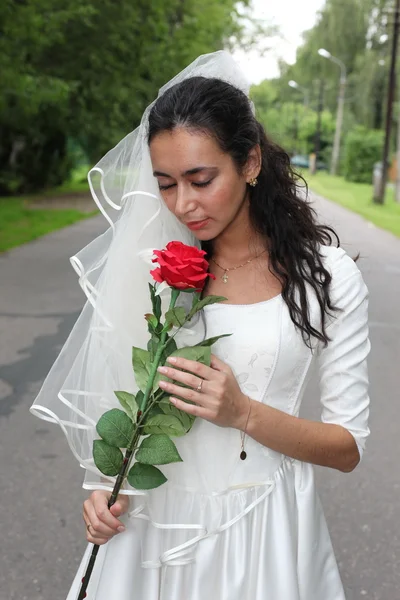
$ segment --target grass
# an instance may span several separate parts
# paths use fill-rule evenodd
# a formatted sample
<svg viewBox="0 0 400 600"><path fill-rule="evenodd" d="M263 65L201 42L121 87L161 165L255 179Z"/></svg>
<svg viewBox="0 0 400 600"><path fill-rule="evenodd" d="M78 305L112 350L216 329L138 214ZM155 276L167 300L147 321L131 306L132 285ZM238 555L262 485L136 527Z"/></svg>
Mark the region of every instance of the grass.
<svg viewBox="0 0 400 600"><path fill-rule="evenodd" d="M372 185L349 182L342 177L332 176L325 172L319 172L315 175L312 175L308 172L304 170L303 175L312 191L353 211L359 214L377 226L391 232L400 238L400 203L395 202L394 195L394 188L388 187L386 192L385 201L383 205L376 204L372 202L373 190Z"/></svg>
<svg viewBox="0 0 400 600"><path fill-rule="evenodd" d="M86 177L87 167L80 167L73 174L70 180L57 188L46 190L42 194L22 197L0 197L0 253L38 238L55 230L63 228L76 222L94 215L98 211L84 212L71 208L40 208L40 199L54 198L56 203L57 198L89 193ZM36 201L36 207L30 205Z"/></svg>
<svg viewBox="0 0 400 600"><path fill-rule="evenodd" d="M59 210L53 209L42 209L30 208L25 199L19 198L0 198L0 252L10 249L33 240L55 230L65 227L90 216L96 213L84 213L74 209Z"/></svg>
<svg viewBox="0 0 400 600"><path fill-rule="evenodd" d="M85 165L80 165L82 166L76 168L73 172L70 179L59 186L50 190L45 190L42 195L42 196L46 197L54 195L73 194L88 192L89 194L89 187L87 179L87 175L89 167Z"/></svg>

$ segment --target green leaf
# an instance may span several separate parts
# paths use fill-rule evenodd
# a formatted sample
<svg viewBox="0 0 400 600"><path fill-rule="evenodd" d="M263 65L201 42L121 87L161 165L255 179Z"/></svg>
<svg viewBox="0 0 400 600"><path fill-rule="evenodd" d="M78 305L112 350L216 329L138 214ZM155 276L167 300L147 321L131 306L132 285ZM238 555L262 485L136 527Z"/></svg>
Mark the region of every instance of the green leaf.
<svg viewBox="0 0 400 600"><path fill-rule="evenodd" d="M157 319L159 321L161 317L161 300L160 296L157 296L156 293L155 285L149 283L149 287L150 291L152 306L154 315Z"/></svg>
<svg viewBox="0 0 400 600"><path fill-rule="evenodd" d="M135 397L133 394L123 391L116 391L114 392L120 403L123 408L133 422L136 423L136 419L138 410L138 405Z"/></svg>
<svg viewBox="0 0 400 600"><path fill-rule="evenodd" d="M146 410L145 420L144 422L145 424L147 420L156 415L162 414L163 411L159 408L159 403L157 402L155 402L153 406L148 410Z"/></svg>
<svg viewBox="0 0 400 600"><path fill-rule="evenodd" d="M188 346L176 350L169 356L178 357L182 357L194 361L200 362L205 365L209 366L211 361L211 351L210 347L197 345L192 347Z"/></svg>
<svg viewBox="0 0 400 600"><path fill-rule="evenodd" d="M120 472L123 462L123 455L120 449L113 446L111 446L102 440L94 440L93 445L93 456L96 467L105 475L114 476Z"/></svg>
<svg viewBox="0 0 400 600"><path fill-rule="evenodd" d="M211 361L211 350L212 349L198 345L192 347L188 346L174 350L169 356L182 357L191 360L200 362L209 366ZM172 380L158 372L157 372L153 388L158 387L161 380L165 381L172 382ZM184 384L174 381L175 385L179 385L182 387L191 387Z"/></svg>
<svg viewBox="0 0 400 600"><path fill-rule="evenodd" d="M233 335L234 334L224 334L217 336L206 339L195 345L198 346L211 346L219 340L219 339Z"/></svg>
<svg viewBox="0 0 400 600"><path fill-rule="evenodd" d="M139 390L136 395L136 403L138 407L139 411L144 397L144 393L140 390Z"/></svg>
<svg viewBox="0 0 400 600"><path fill-rule="evenodd" d="M181 290L180 291L180 292L187 293L192 293L194 294L199 293L198 289L196 288L186 288Z"/></svg>
<svg viewBox="0 0 400 600"><path fill-rule="evenodd" d="M168 480L161 471L152 465L143 464L136 462L132 467L129 472L127 479L131 486L136 489L144 489L144 490L157 488Z"/></svg>
<svg viewBox="0 0 400 600"><path fill-rule="evenodd" d="M200 300L201 298L201 292L196 291L193 295L192 304L192 309L195 308L195 307Z"/></svg>
<svg viewBox="0 0 400 600"><path fill-rule="evenodd" d="M149 331L151 332L156 330L158 324L158 320L155 316L155 315L150 313L146 313L145 316L145 318L147 322L149 327Z"/></svg>
<svg viewBox="0 0 400 600"><path fill-rule="evenodd" d="M150 372L151 366L151 359L150 352L133 346L132 351L132 359L135 378L137 384L140 389L145 392Z"/></svg>
<svg viewBox="0 0 400 600"><path fill-rule="evenodd" d="M165 434L171 437L179 437L185 435L186 431L179 419L176 417L171 415L159 414L146 419L144 424L143 429L144 434Z"/></svg>
<svg viewBox="0 0 400 600"><path fill-rule="evenodd" d="M156 333L152 332L151 337L148 342L147 345L147 350L149 351L150 357L150 362L151 364L154 360L158 345L160 343L160 339Z"/></svg>
<svg viewBox="0 0 400 600"><path fill-rule="evenodd" d="M127 448L134 432L134 426L128 415L123 411L119 409L112 409L102 415L97 424L96 429L98 433L105 442L111 446L119 448Z"/></svg>
<svg viewBox="0 0 400 600"><path fill-rule="evenodd" d="M183 325L186 319L186 310L182 307L175 307L175 308L168 310L165 315L166 323L171 324L176 327L179 327Z"/></svg>
<svg viewBox="0 0 400 600"><path fill-rule="evenodd" d="M166 347L162 355L162 358L163 364L168 356L170 356L173 352L177 350L177 346L176 342L174 338L170 338Z"/></svg>
<svg viewBox="0 0 400 600"><path fill-rule="evenodd" d="M177 462L183 462L174 443L167 434L153 434L143 440L137 452L135 457L138 462L149 465L162 465Z"/></svg>
<svg viewBox="0 0 400 600"><path fill-rule="evenodd" d="M225 297L213 295L209 295L204 298L195 304L195 305L191 310L188 316L190 320L196 313L206 306L224 301L228 299Z"/></svg>
<svg viewBox="0 0 400 600"><path fill-rule="evenodd" d="M195 421L196 417L187 413L184 411L177 408L168 400L163 400L159 402L159 406L163 413L167 415L171 415L177 418L182 424L186 432L190 431L194 421Z"/></svg>

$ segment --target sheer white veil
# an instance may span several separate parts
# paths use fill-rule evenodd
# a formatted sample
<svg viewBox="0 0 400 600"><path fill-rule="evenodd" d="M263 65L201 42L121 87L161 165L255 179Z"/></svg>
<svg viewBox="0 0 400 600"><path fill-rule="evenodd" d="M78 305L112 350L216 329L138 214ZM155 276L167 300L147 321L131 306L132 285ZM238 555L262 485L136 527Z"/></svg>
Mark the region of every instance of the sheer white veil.
<svg viewBox="0 0 400 600"><path fill-rule="evenodd" d="M87 297L86 304L44 383L30 410L37 417L59 425L65 434L72 452L86 472L85 488L103 487L113 489L113 477L108 486L92 460L92 441L98 437L95 428L98 419L106 410L120 406L114 394L115 390L137 391L131 363L131 346L146 347L149 336L143 314L150 311L150 297L147 283L151 281L149 260L154 248L162 249L170 240L179 240L188 244L199 245L195 237L170 213L161 199L157 183L153 175L147 140L149 114L154 102L145 110L139 127L124 138L89 171L88 178L93 199L109 224L109 228L69 260L79 277L79 283ZM173 85L193 76L215 77L230 83L248 95L249 84L230 54L225 50L201 56L159 90L159 96ZM188 333L192 335L188 343L193 344L193 335L204 336L200 319ZM124 493L131 494L139 493L129 488ZM183 335L179 344L185 344Z"/></svg>

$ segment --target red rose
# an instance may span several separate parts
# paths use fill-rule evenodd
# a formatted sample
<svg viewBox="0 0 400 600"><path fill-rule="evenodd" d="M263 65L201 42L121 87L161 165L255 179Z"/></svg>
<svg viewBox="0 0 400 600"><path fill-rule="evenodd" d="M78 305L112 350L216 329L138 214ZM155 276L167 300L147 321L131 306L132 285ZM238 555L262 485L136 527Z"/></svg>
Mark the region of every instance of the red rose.
<svg viewBox="0 0 400 600"><path fill-rule="evenodd" d="M155 257L152 262L157 262L159 267L150 272L154 280L160 283L165 281L169 286L179 290L189 289L202 290L208 276L216 278L208 272L209 262L204 258L206 252L195 247L186 245L178 241L168 243L165 250L154 250Z"/></svg>

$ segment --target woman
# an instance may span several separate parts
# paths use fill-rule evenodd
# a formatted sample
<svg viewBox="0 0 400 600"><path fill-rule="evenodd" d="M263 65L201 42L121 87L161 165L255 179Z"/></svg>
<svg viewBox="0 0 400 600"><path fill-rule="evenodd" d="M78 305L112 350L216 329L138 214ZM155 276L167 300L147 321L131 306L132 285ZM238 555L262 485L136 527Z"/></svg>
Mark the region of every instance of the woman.
<svg viewBox="0 0 400 600"><path fill-rule="evenodd" d="M367 315L368 292L355 262L341 249L333 245L333 231L316 223L315 215L299 191L287 154L269 139L255 118L242 77L229 55L223 52L201 58L163 89L142 120L140 146L128 151L130 141L100 163L103 195L106 181L116 182L114 165L128 164L135 180L124 183L125 208L135 194L143 196L136 217L122 214L99 261L92 258L90 273L103 264L99 277L91 282L79 259L74 259L90 301L96 298L90 329L103 339L85 359L85 382L79 377L59 394L64 405L94 421L107 404L102 390L100 405L90 401L90 382L97 381L97 390L126 389L115 386L124 380L124 330L138 337L137 326L120 294L133 279L136 296L145 276L131 267L139 249L133 226L141 228L141 236L153 227L153 247L162 247L155 237L197 241L207 250L211 274L205 292L225 296L226 302L206 307L190 335L234 334L217 342L210 368L181 358L161 369L174 382L163 385L177 407L197 417L190 434L176 441L184 463L163 468L169 483L146 494L126 488L110 511L106 506L113 484L97 476L88 456L94 427L75 427L51 408L35 407L62 425L78 458L87 469L86 488L94 490L83 506L88 541L102 546L88 589L88 599L204 600L344 600L345 596L314 483L313 464L350 472L358 465L368 434L368 385L366 360L369 350ZM322 420L317 422L298 418L301 401L312 363L318 363L321 385ZM89 552L89 546L67 600L76 599ZM163 203L157 213L150 208L156 181ZM136 221L143 212L149 220L142 228ZM98 323L102 320L109 325L105 339Z"/></svg>

